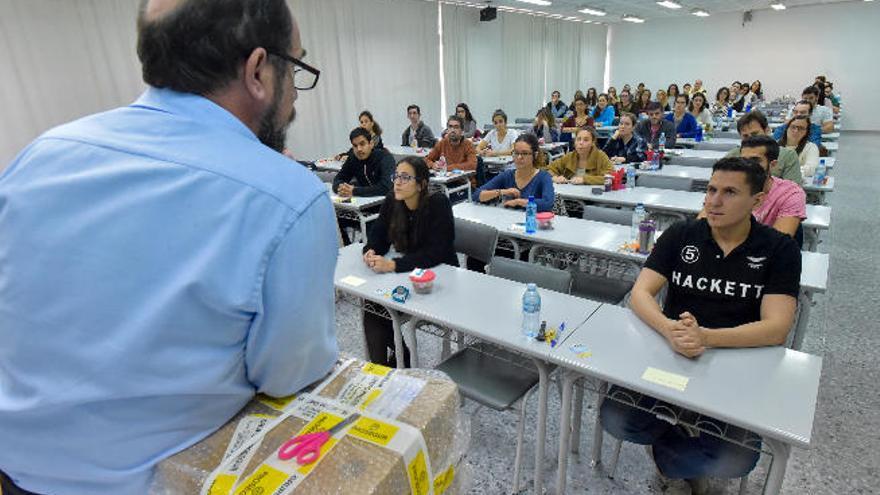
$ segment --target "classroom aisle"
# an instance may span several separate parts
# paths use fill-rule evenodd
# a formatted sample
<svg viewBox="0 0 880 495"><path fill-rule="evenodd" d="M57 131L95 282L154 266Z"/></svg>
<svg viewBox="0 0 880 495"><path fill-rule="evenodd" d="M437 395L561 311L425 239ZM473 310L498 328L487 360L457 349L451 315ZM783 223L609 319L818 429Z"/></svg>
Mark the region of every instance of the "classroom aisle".
<svg viewBox="0 0 880 495"><path fill-rule="evenodd" d="M824 367L814 430L814 449L807 451L793 450L782 492L788 494L845 494L873 493L880 484L880 454L876 449L880 426L880 387L880 369L876 364L876 353L880 346L880 335L877 331L876 291L880 277L880 258L877 243L880 238L880 169L872 158L880 155L880 133L844 133L841 138L841 151L834 172L837 190L828 196L833 212L832 230L824 235L818 250L832 255L828 294L817 296L804 346L805 351L824 356ZM595 420L594 398L588 396L584 411L580 458L573 456L569 471L568 494L595 493L600 494L689 493L681 483L674 483L664 491L642 447L626 444L622 451L616 479L610 481L602 470L594 471L588 467L592 425ZM469 459L472 494L502 494L508 491L512 474L517 416L514 412L499 413L467 403L465 407L472 413L472 438ZM340 346L346 352L363 356L363 342L357 310L347 301L339 300L337 318ZM550 392L548 436L545 463L545 482L548 489L554 489L556 470L556 442L558 438L559 397L554 386ZM522 479L530 482L534 463L534 434L527 429ZM423 366L436 364L440 346L424 337L419 342ZM750 478L749 493L759 493L769 459L765 456ZM712 480L711 494L736 493L739 483ZM604 450L606 460L610 460L613 445L606 434ZM532 399L528 419L534 420L537 400Z"/></svg>

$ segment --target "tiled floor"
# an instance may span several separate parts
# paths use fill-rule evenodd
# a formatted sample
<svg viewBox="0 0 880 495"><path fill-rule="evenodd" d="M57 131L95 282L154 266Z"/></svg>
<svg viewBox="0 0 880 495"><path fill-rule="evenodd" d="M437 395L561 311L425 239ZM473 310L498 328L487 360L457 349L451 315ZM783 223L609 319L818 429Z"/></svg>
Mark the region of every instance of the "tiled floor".
<svg viewBox="0 0 880 495"><path fill-rule="evenodd" d="M811 451L794 450L782 489L785 494L859 494L880 493L880 371L877 357L880 347L877 304L880 275L880 219L880 133L844 133L835 169L836 191L827 197L833 209L832 230L823 234L819 250L831 254L831 269L828 294L817 296L803 350L825 357ZM472 421L472 439L465 476L469 476L472 494L502 494L509 490L514 455L516 415L513 411L501 414L469 404L464 406ZM644 450L635 445L624 445L616 478L610 481L602 470L593 471L588 464L594 408L584 407L584 432L581 443L581 458L573 457L569 470L568 494L664 493ZM341 299L336 312L341 349L358 355L364 355L358 313L352 305ZM554 490L558 428L559 398L552 387L544 473L548 490ZM420 353L425 367L435 364L440 347L420 338ZM526 439L524 479L531 480L534 463L534 438L530 431ZM759 493L769 459L764 458L750 477L749 493ZM712 479L711 493L736 493L738 483ZM534 398L529 408L529 418L534 421L536 404ZM611 454L611 445L606 435L605 448L606 460ZM688 490L677 483L667 491Z"/></svg>

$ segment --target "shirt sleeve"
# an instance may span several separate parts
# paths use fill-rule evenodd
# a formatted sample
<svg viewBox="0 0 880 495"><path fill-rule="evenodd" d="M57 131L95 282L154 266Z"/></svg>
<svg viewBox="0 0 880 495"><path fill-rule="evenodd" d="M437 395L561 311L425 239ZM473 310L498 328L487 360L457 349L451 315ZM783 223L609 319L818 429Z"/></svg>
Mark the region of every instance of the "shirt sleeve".
<svg viewBox="0 0 880 495"><path fill-rule="evenodd" d="M441 146L444 141L440 141L434 145L434 146L425 158L429 166L433 166L436 161L440 158L441 154Z"/></svg>
<svg viewBox="0 0 880 495"><path fill-rule="evenodd" d="M662 235L658 238L652 250L645 263L644 267L649 268L669 280L676 263L676 260L681 247L681 238L686 228L686 221L681 221L674 224L664 231Z"/></svg>
<svg viewBox="0 0 880 495"><path fill-rule="evenodd" d="M247 377L259 392L276 397L289 395L316 381L330 371L337 357L338 351L335 329L335 304L333 279L338 251L333 208L326 194L321 194L301 213L290 220L290 225L269 258L263 277L259 310L249 329L245 351Z"/></svg>
<svg viewBox="0 0 880 495"><path fill-rule="evenodd" d="M510 187L507 183L508 177L510 177L510 172L504 172L497 175L491 179L482 186L475 190L472 196L472 200L475 202L480 202L479 198L481 191L488 191L500 189L504 189Z"/></svg>
<svg viewBox="0 0 880 495"><path fill-rule="evenodd" d="M371 249L377 254L384 255L390 250L390 241L388 237L388 231L389 219L393 202L393 197L389 194L382 206L378 217L371 225L368 231L368 238L367 243L363 248L364 253Z"/></svg>
<svg viewBox="0 0 880 495"><path fill-rule="evenodd" d="M819 162L819 151L815 144L811 143L807 143L802 152L803 157L801 163L802 175L812 177L814 174Z"/></svg>
<svg viewBox="0 0 880 495"><path fill-rule="evenodd" d="M333 180L332 187L334 193L338 192L339 185L349 182L354 176L353 170L354 164L354 158L352 153L349 153L348 157Z"/></svg>
<svg viewBox="0 0 880 495"><path fill-rule="evenodd" d="M786 148L781 148L777 166L780 170L780 174L781 178L792 181L801 186L803 182L803 175L800 166L799 160L796 153L792 152L785 152Z"/></svg>
<svg viewBox="0 0 880 495"><path fill-rule="evenodd" d="M538 172L537 176L534 180L538 181L536 189L536 195L535 200L538 212L543 212L552 211L555 201L555 191L554 189L551 175L547 172L542 170Z"/></svg>
<svg viewBox="0 0 880 495"><path fill-rule="evenodd" d="M806 219L806 194L800 185L788 185L791 186L787 189L785 199L778 210L777 217L795 217L801 220Z"/></svg>
<svg viewBox="0 0 880 495"><path fill-rule="evenodd" d="M784 294L797 298L800 291L800 282L802 267L802 260L801 253L795 240L789 236L784 236L771 257L767 273L766 284L763 290L763 294Z"/></svg>
<svg viewBox="0 0 880 495"><path fill-rule="evenodd" d="M454 168L466 171L476 170L477 160L475 149L473 145L469 142L466 142L465 145L464 157L464 161L460 163L454 164Z"/></svg>
<svg viewBox="0 0 880 495"><path fill-rule="evenodd" d="M431 268L443 263L449 253L454 252L454 237L455 233L453 212L449 200L445 195L437 193L432 195L428 201L428 224L423 231L424 240L421 244L421 249L407 253L403 256L395 259L395 271L399 273L408 272L416 268Z"/></svg>
<svg viewBox="0 0 880 495"><path fill-rule="evenodd" d="M396 165L393 157L388 151L383 151L382 156L379 161L379 165L380 169L378 178L374 184L367 186L355 187L352 193L356 196L383 196L393 189L393 185L391 177L395 172Z"/></svg>
<svg viewBox="0 0 880 495"><path fill-rule="evenodd" d="M784 133L787 126L788 125L784 124L776 127L773 131L773 138L778 141L782 138Z"/></svg>

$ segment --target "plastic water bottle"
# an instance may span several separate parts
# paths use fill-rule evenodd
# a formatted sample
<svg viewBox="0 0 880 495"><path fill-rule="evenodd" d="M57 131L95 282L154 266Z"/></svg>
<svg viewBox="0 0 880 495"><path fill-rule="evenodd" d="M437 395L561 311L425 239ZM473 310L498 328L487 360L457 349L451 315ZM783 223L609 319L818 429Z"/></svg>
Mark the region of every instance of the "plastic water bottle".
<svg viewBox="0 0 880 495"><path fill-rule="evenodd" d="M523 309L522 332L524 336L530 339L534 339L538 335L541 322L540 310L541 312L541 298L534 283L529 283L523 295Z"/></svg>
<svg viewBox="0 0 880 495"><path fill-rule="evenodd" d="M631 232L630 239L634 241L638 240L639 236L639 228L642 221L646 219L646 211L643 203L638 203L633 211L631 225Z"/></svg>
<svg viewBox="0 0 880 495"><path fill-rule="evenodd" d="M826 160L823 157L819 162L819 164L814 172L813 181L813 185L824 185L827 174Z"/></svg>
<svg viewBox="0 0 880 495"><path fill-rule="evenodd" d="M745 108L744 111L744 113L749 113L751 111L752 105L751 103L748 103Z"/></svg>
<svg viewBox="0 0 880 495"><path fill-rule="evenodd" d="M702 142L703 140L703 129L701 125L697 129L695 137L695 142Z"/></svg>
<svg viewBox="0 0 880 495"><path fill-rule="evenodd" d="M661 132L658 143L658 150L660 154L665 154L665 150L666 140L665 132Z"/></svg>
<svg viewBox="0 0 880 495"><path fill-rule="evenodd" d="M536 217L537 211L537 207L534 196L529 195L528 202L526 208L525 231L528 234L534 234L537 229L537 222Z"/></svg>
<svg viewBox="0 0 880 495"><path fill-rule="evenodd" d="M445 177L447 174L447 161L445 157L446 156L441 156L437 162L438 166L438 170L437 172L441 177Z"/></svg>
<svg viewBox="0 0 880 495"><path fill-rule="evenodd" d="M727 111L727 115L728 119L732 119L734 110L732 106L728 106Z"/></svg>
<svg viewBox="0 0 880 495"><path fill-rule="evenodd" d="M627 169L626 173L626 177L627 189L634 189L636 185L636 170L634 165L630 165Z"/></svg>

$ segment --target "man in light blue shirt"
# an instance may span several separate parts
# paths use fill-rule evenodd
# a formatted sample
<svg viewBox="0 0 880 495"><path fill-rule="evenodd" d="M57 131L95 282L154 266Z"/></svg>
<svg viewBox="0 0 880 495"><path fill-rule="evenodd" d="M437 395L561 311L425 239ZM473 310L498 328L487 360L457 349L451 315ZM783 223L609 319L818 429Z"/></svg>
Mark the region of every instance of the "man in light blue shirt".
<svg viewBox="0 0 880 495"><path fill-rule="evenodd" d="M304 168L281 154L286 129L293 119L297 90L313 88L319 72L304 63L299 33L284 0L182 0L178 2L145 1L138 22L138 52L149 89L131 106L88 117L49 131L23 150L0 178L0 469L6 474L4 492L20 489L45 494L145 494L156 463L204 438L227 421L258 392L285 397L325 375L336 360L333 277L337 252L334 213L325 186Z"/></svg>

